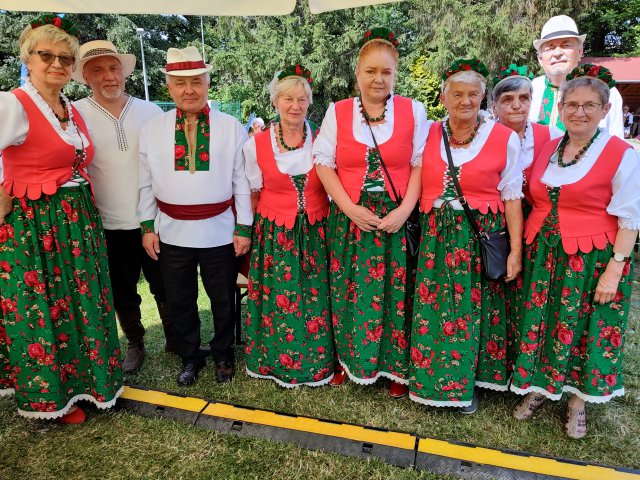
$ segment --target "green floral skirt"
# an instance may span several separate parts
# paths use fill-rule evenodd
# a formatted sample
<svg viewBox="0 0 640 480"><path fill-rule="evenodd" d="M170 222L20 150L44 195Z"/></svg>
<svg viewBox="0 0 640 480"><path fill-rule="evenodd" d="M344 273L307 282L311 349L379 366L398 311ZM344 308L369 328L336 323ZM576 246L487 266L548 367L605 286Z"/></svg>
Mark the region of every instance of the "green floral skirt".
<svg viewBox="0 0 640 480"><path fill-rule="evenodd" d="M362 232L333 202L328 220L330 265L331 304L336 350L339 361L353 381L360 384L371 384L381 377L385 377L407 385L408 349L409 343L407 315L405 310L407 303L407 267L404 226L399 232L392 234L380 231ZM386 192L375 192L363 191L359 204L368 208L381 218L396 207Z"/></svg>
<svg viewBox="0 0 640 480"><path fill-rule="evenodd" d="M0 228L0 299L2 310L0 327L0 393L15 393L19 414L32 418L57 418L67 412L72 404L80 400L89 400L100 408L112 407L122 391L122 374L119 357L120 350L112 298L103 228L88 185L60 188L56 194L43 196L38 200L14 199L13 211L6 218L6 223Z"/></svg>
<svg viewBox="0 0 640 480"><path fill-rule="evenodd" d="M602 403L624 394L623 381L623 350L632 286L632 263L625 267L614 301L604 305L594 303L593 299L599 277L604 271L612 255L612 246L585 254L580 252L570 255L565 252L560 241L547 243L541 231L531 245L525 245L523 285L519 300L519 320L515 327L514 346L514 362L511 390L519 394L538 392L554 400L559 400L563 392L574 393L587 402Z"/></svg>
<svg viewBox="0 0 640 480"><path fill-rule="evenodd" d="M504 281L488 281L482 273L480 248L464 212L445 205L421 216L423 237L417 267L413 317L411 333L410 399L426 405L457 407L470 405L475 386L502 391L507 390L506 333L505 294ZM482 229L489 232L499 230L504 224L504 215L473 211Z"/></svg>
<svg viewBox="0 0 640 480"><path fill-rule="evenodd" d="M326 226L324 220L311 225L305 215L298 215L293 229L288 229L257 214L253 234L248 293L248 313L246 321L246 369L250 376L274 380L279 386L292 387L301 385L316 386L328 383L333 376L334 364L333 340L329 301L329 286L325 234Z"/></svg>

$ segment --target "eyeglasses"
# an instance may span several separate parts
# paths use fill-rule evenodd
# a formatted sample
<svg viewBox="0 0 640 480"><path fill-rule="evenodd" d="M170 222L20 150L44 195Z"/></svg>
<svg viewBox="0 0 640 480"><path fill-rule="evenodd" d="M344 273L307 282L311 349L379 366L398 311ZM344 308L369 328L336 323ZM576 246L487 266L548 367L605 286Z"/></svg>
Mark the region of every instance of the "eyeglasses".
<svg viewBox="0 0 640 480"><path fill-rule="evenodd" d="M567 102L563 104L564 108L567 113L572 114L576 113L581 106L584 113L587 114L592 114L596 112L601 105L602 104L592 102L588 102L584 104L579 104L575 102Z"/></svg>
<svg viewBox="0 0 640 480"><path fill-rule="evenodd" d="M47 64L53 64L56 58L58 59L61 66L65 67L69 67L75 65L75 57L68 55L56 55L51 52L42 50L40 51L31 52L31 54L37 53L42 61Z"/></svg>

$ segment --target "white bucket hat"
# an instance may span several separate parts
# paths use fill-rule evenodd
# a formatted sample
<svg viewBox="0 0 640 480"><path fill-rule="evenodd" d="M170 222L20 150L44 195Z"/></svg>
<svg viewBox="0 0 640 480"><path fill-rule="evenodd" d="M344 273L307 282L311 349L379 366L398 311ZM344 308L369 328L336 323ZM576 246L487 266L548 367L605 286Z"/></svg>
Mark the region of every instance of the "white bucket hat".
<svg viewBox="0 0 640 480"><path fill-rule="evenodd" d="M80 47L78 55L79 60L76 64L72 73L72 78L78 82L84 84L86 83L83 78L83 69L85 64L92 59L105 56L112 56L118 59L122 65L123 75L126 79L133 71L136 63L136 57L131 54L120 54L111 42L104 40L96 40L85 43Z"/></svg>
<svg viewBox="0 0 640 480"><path fill-rule="evenodd" d="M586 38L586 34L580 35L576 24L574 20L568 16L564 15L551 17L544 25L541 32L541 38L533 41L533 45L536 50L537 51L541 45L548 41L561 38L577 38L582 44Z"/></svg>
<svg viewBox="0 0 640 480"><path fill-rule="evenodd" d="M167 57L166 68L160 68L160 72L174 76L193 76L202 74L211 71L212 65L206 64L197 48L193 46L189 46L183 49L169 48L167 52Z"/></svg>

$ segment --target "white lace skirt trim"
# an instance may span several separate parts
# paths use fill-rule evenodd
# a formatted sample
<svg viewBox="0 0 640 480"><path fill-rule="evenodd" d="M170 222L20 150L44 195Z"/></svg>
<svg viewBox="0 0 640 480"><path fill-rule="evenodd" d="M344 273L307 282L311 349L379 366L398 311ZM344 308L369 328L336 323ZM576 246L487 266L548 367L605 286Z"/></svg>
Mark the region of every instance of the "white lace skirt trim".
<svg viewBox="0 0 640 480"><path fill-rule="evenodd" d="M10 388L6 389L0 389L0 397L5 396L11 395L15 393L15 391L13 388Z"/></svg>
<svg viewBox="0 0 640 480"><path fill-rule="evenodd" d="M340 365L343 367L348 376L350 380L357 384L362 385L370 385L375 383L379 379L384 377L403 385L408 385L410 380L401 378L396 375L389 372L382 371L378 373L375 377L365 379L354 376L343 362L339 360Z"/></svg>
<svg viewBox="0 0 640 480"><path fill-rule="evenodd" d="M334 374L320 381L314 382L291 383L287 383L273 376L267 375L263 375L250 371L247 366L245 368L247 375L253 378L260 379L271 380L281 387L289 389L293 389L301 386L314 387L322 386L327 384L331 381L334 376Z"/></svg>
<svg viewBox="0 0 640 480"><path fill-rule="evenodd" d="M428 406L443 407L447 407L460 408L469 406L473 403L471 400L467 401L441 401L426 399L424 399L416 395L409 391L409 396L410 400L420 404Z"/></svg>
<svg viewBox="0 0 640 480"><path fill-rule="evenodd" d="M570 386L564 386L560 394L552 394L545 389L535 386L531 386L525 389L521 389L512 385L511 384L510 390L519 395L524 395L533 392L543 395L547 398L554 401L559 401L564 393L574 394L586 402L600 404L606 403L613 399L624 395L624 388L613 391L609 396L594 396L585 394L574 387Z"/></svg>
<svg viewBox="0 0 640 480"><path fill-rule="evenodd" d="M508 384L502 385L486 382L476 381L474 386L495 391L503 392L508 391L509 387L508 388Z"/></svg>
<svg viewBox="0 0 640 480"><path fill-rule="evenodd" d="M72 406L79 401L87 401L92 403L100 409L107 409L113 407L118 399L122 394L124 390L124 385L116 393L113 399L107 402L98 402L92 395L86 394L79 394L71 398L63 409L53 412L43 412L25 411L18 408L18 414L26 418L35 419L54 419L59 418L67 414Z"/></svg>

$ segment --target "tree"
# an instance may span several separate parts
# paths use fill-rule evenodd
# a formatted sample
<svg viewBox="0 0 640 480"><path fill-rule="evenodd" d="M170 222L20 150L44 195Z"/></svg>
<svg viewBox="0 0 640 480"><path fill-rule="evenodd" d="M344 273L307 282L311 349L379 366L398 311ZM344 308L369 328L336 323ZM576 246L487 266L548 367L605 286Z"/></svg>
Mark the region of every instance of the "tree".
<svg viewBox="0 0 640 480"><path fill-rule="evenodd" d="M640 51L640 0L598 0L595 5L599 14L595 15L585 11L579 18L579 24L581 28L581 33L586 33L585 52L593 56L630 55L638 55Z"/></svg>

